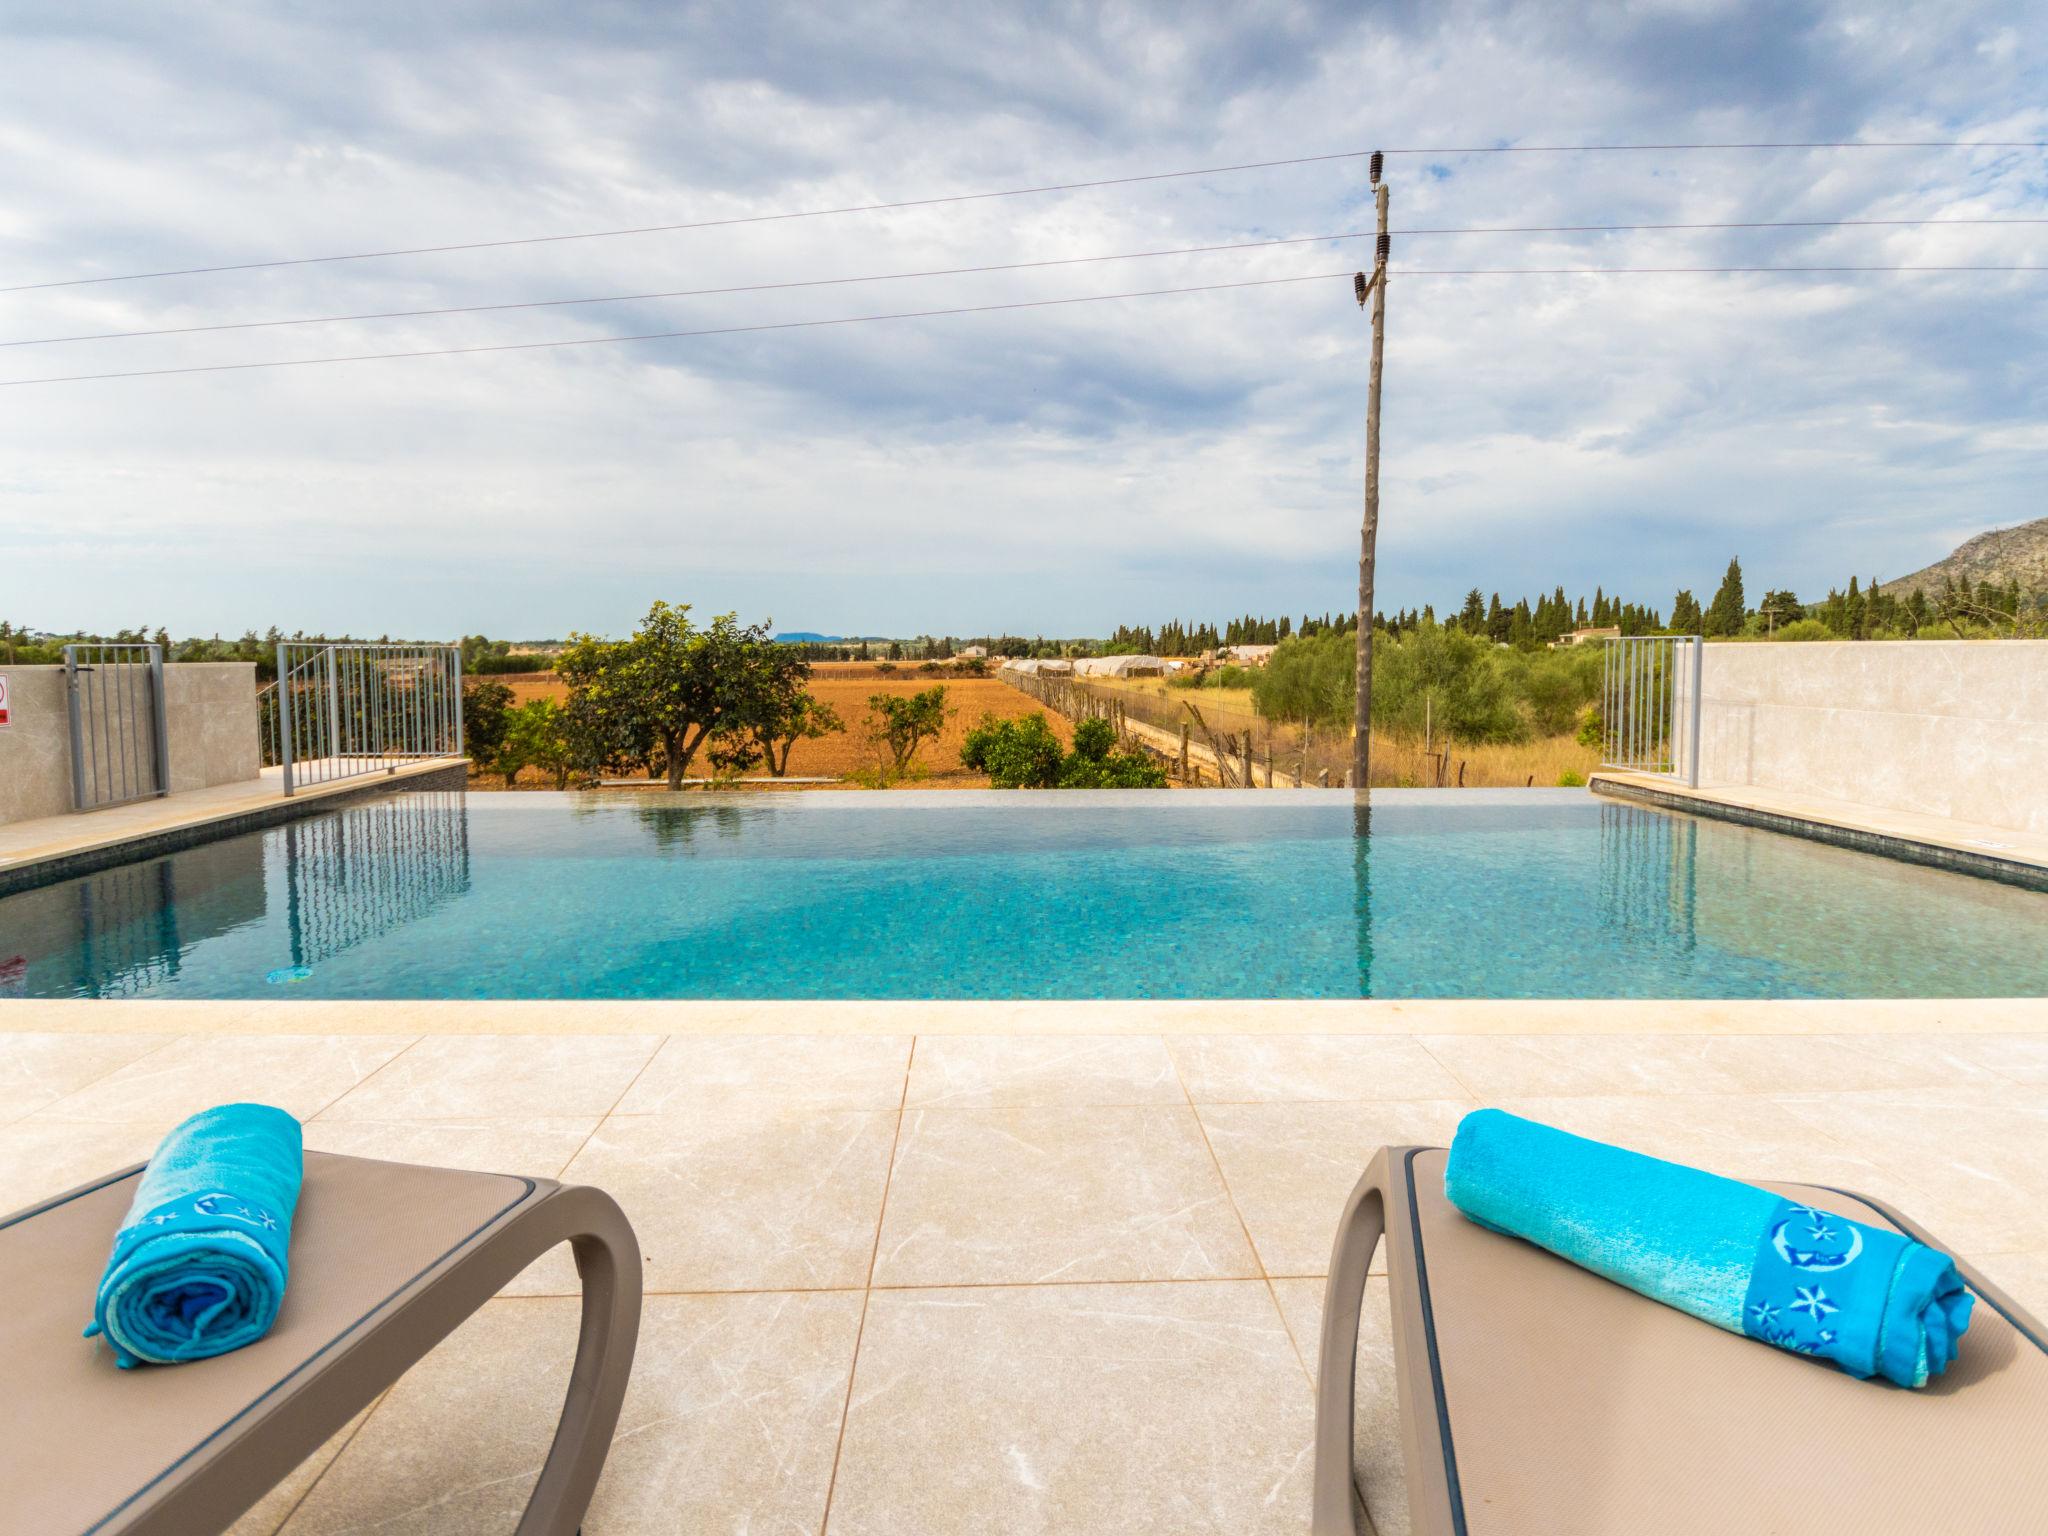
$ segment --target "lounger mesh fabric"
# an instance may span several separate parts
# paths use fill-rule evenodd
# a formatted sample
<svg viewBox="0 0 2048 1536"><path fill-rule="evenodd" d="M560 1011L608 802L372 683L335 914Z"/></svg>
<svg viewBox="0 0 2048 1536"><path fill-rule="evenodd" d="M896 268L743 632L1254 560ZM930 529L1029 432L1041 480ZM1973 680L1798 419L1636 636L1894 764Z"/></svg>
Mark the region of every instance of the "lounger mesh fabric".
<svg viewBox="0 0 2048 1536"><path fill-rule="evenodd" d="M1397 1173L1385 1214L1402 1429L1416 1536L1726 1536L1726 1532L1855 1532L1859 1536L2040 1536L2048 1521L2048 1350L1994 1303L1978 1306L1965 1351L1944 1377L1917 1392L1864 1381L1702 1324L1517 1239L1490 1232L1461 1216L1443 1196L1443 1150L1391 1149ZM1781 1196L1874 1225L1894 1226L1877 1208L1831 1189L1764 1182ZM1442 1518L1432 1512L1429 1485L1452 1487ZM1384 1431L1385 1414L1360 1411L1361 1432ZM1439 1433L1448 1453L1430 1470Z"/></svg>
<svg viewBox="0 0 2048 1536"><path fill-rule="evenodd" d="M205 1446L225 1422L351 1328L461 1240L531 1193L533 1180L308 1155L294 1254L294 1279L275 1327L263 1338L229 1355L160 1371L120 1371L107 1351L77 1337L77 1287L47 1284L50 1275L95 1273L134 1193L135 1177L119 1178L52 1211L0 1228L0 1281L10 1302L0 1313L0 1361L10 1388L0 1399L0 1533L84 1533L112 1528L128 1503Z"/></svg>

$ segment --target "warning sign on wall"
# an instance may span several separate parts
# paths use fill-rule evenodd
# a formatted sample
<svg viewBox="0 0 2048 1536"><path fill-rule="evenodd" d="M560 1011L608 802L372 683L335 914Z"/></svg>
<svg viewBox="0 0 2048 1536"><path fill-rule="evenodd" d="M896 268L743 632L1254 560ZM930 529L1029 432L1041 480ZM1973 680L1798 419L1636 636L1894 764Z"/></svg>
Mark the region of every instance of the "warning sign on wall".
<svg viewBox="0 0 2048 1536"><path fill-rule="evenodd" d="M11 711L9 699L8 681L5 674L0 674L0 728L5 728L11 724Z"/></svg>

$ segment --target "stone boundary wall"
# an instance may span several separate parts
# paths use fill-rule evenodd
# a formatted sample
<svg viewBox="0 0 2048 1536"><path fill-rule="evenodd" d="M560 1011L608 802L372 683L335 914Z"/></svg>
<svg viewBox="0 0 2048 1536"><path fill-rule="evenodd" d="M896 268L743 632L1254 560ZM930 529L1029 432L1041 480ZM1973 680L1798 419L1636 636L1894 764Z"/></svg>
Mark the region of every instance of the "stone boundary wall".
<svg viewBox="0 0 2048 1536"><path fill-rule="evenodd" d="M1703 650L1700 786L1754 786L2048 834L2048 641L1904 641L1900 642L1710 643Z"/></svg>
<svg viewBox="0 0 2048 1536"><path fill-rule="evenodd" d="M165 665L165 711L168 722L171 792L178 792L255 779L261 769L254 663L174 663ZM65 814L73 809L65 673L62 665L0 666L8 680L12 723L0 731L0 824Z"/></svg>

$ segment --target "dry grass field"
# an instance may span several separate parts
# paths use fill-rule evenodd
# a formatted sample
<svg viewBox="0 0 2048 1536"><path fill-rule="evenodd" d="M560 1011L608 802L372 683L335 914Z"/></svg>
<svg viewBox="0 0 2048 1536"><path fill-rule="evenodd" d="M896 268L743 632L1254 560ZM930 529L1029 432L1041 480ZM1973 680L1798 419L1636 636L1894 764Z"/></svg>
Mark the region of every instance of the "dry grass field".
<svg viewBox="0 0 2048 1536"><path fill-rule="evenodd" d="M796 744L787 769L791 776L845 776L877 765L878 758L862 734L870 695L910 695L944 683L948 707L955 711L941 737L921 747L917 761L927 770L924 777L902 782L904 788L987 788L988 778L963 769L958 755L965 736L986 712L1005 718L1043 712L1063 744L1071 741L1071 724L993 677L958 676L949 669L924 674L915 663L898 664L894 672L884 673L873 663L815 663L810 692L835 709L847 726L846 732ZM511 674L496 679L511 686L517 704L538 697L564 698L567 689L550 674ZM518 788L551 788L547 777L530 768L519 777ZM471 778L477 788L504 788L502 775L484 775Z"/></svg>
<svg viewBox="0 0 2048 1536"><path fill-rule="evenodd" d="M1486 787L1556 786L1567 772L1583 780L1598 767L1599 753L1568 736L1540 738L1525 743L1497 745L1434 744L1441 763L1433 762L1420 740L1375 733L1372 783L1380 787ZM1267 722L1256 715L1249 688L1173 688L1163 679L1092 679L1087 680L1093 689L1127 695L1145 706L1131 714L1176 729L1190 702L1218 734L1250 730L1255 743L1254 756L1263 762L1265 744L1270 736L1277 768L1292 773L1301 757L1299 728ZM1334 780L1348 763L1348 733L1318 732L1308 757L1311 774L1319 766L1332 766Z"/></svg>
<svg viewBox="0 0 2048 1536"><path fill-rule="evenodd" d="M876 663L816 663L810 691L848 723L847 732L796 744L789 765L790 776L838 777L841 785L803 787L858 787L846 776L875 766L878 759L861 732L871 694L909 695L943 682L954 714L942 736L919 751L925 776L901 783L905 788L986 788L989 780L962 768L958 754L965 735L985 712L1005 718L1043 712L1063 744L1071 742L1071 724L1063 717L994 677L961 676L948 669L926 674L914 663L898 663L894 672L883 672ZM1441 770L1443 784L1470 788L1556 786L1567 772L1586 779L1598 766L1598 753L1566 736L1508 745L1450 746ZM1292 727L1272 728L1255 716L1249 689L1173 689L1156 679L1092 680L1093 686L1158 701L1160 718L1179 720L1182 700L1190 700L1217 732L1252 729L1257 743L1273 735L1277 767L1292 772L1297 750ZM1415 787L1436 784L1439 769L1424 752L1421 741L1375 735L1373 784L1383 787ZM519 704L536 697L564 698L567 689L550 674L513 674L496 679L510 685ZM1349 748L1327 739L1313 759L1342 765ZM517 789L552 787L546 776L531 768L521 774ZM472 775L476 788L505 788L501 775Z"/></svg>

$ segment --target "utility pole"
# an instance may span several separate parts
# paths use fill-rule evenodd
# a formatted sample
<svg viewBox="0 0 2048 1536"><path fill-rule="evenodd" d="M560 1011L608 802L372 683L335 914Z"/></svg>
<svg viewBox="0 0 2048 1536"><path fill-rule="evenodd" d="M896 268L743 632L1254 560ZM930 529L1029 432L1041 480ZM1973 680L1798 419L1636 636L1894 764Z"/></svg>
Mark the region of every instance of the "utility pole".
<svg viewBox="0 0 2048 1536"><path fill-rule="evenodd" d="M1354 292L1361 308L1370 300L1372 337L1368 389L1364 506L1359 563L1359 595L1355 652L1356 674L1351 784L1362 795L1370 784L1370 731L1374 602L1375 550L1378 527L1381 390L1384 343L1385 289L1390 247L1388 228L1388 189L1382 180L1383 153L1375 150L1370 159L1370 180L1375 190L1377 236L1372 277L1355 273Z"/></svg>

